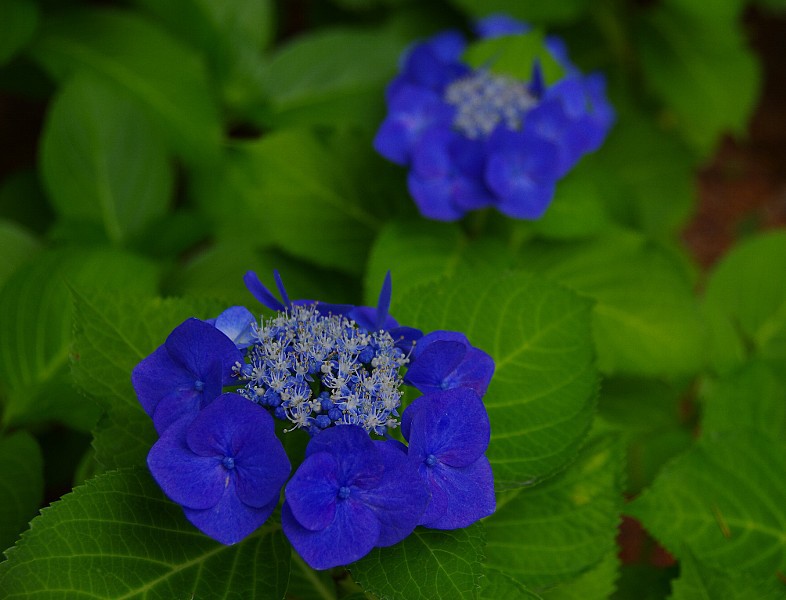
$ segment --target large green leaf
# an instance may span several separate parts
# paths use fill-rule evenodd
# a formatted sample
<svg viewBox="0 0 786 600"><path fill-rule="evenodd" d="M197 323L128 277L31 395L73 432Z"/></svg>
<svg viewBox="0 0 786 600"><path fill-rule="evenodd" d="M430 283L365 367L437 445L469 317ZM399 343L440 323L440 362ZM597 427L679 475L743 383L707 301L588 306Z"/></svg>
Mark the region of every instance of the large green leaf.
<svg viewBox="0 0 786 600"><path fill-rule="evenodd" d="M43 497L44 482L43 477L43 461L39 445L33 437L26 432L18 432L8 437L0 438L0 548L6 548L13 544L20 532L25 529L30 519L36 514Z"/></svg>
<svg viewBox="0 0 786 600"><path fill-rule="evenodd" d="M39 251L40 243L33 235L21 226L14 222L0 219L0 246L3 250L3 260L0 264L0 287L1 289L6 279L21 265L27 261Z"/></svg>
<svg viewBox="0 0 786 600"><path fill-rule="evenodd" d="M262 74L262 82L270 103L269 114L263 116L264 121L276 126L299 124L332 123L350 122L367 124L374 128L383 115L383 91L386 84L395 74L400 54L404 49L406 42L387 31L360 31L336 29L324 30L296 39L281 47L273 56Z"/></svg>
<svg viewBox="0 0 786 600"><path fill-rule="evenodd" d="M529 590L525 586L515 579L504 573L495 569L486 569L482 587L479 598L482 600L518 600L522 599L537 600L543 600L540 596Z"/></svg>
<svg viewBox="0 0 786 600"><path fill-rule="evenodd" d="M541 592L543 600L606 600L612 596L616 588L616 583L619 576L619 560L616 550L611 552L596 566L573 579ZM638 595L644 591L640 586L637 590ZM637 600L642 597L637 595Z"/></svg>
<svg viewBox="0 0 786 600"><path fill-rule="evenodd" d="M32 56L61 81L82 69L115 86L146 109L162 129L173 148L185 159L199 163L217 158L221 134L221 125L217 108L209 88L204 66L197 55L155 25L132 13L113 9L84 9L55 14L44 20L39 34L30 50Z"/></svg>
<svg viewBox="0 0 786 600"><path fill-rule="evenodd" d="M496 363L496 370L484 399L491 423L491 439L487 454L493 468L496 489L530 485L560 469L574 457L589 426L594 410L597 382L590 331L590 304L564 289L535 276L511 272L501 274L495 269L477 269L452 278L410 290L397 305L396 315L401 323L428 331L444 329L463 332L473 345L489 353Z"/></svg>
<svg viewBox="0 0 786 600"><path fill-rule="evenodd" d="M33 0L4 0L2 18L0 22L0 66L10 60L31 38L35 30L38 20L38 6Z"/></svg>
<svg viewBox="0 0 786 600"><path fill-rule="evenodd" d="M173 176L161 135L137 104L114 88L89 77L77 77L63 88L51 106L41 143L41 171L52 202L63 218L92 222L102 227L112 242L124 242L152 221L164 215L169 205Z"/></svg>
<svg viewBox="0 0 786 600"><path fill-rule="evenodd" d="M633 233L609 233L596 239L571 245L528 245L523 248L520 257L522 267L540 271L594 300L593 327L600 370L607 374L655 376L697 373L702 363L703 334L698 307L691 290L691 284L681 264L665 251Z"/></svg>
<svg viewBox="0 0 786 600"><path fill-rule="evenodd" d="M0 379L6 398L4 417L6 425L53 420L62 420L80 429L89 429L95 422L98 408L71 389L68 362L72 331L72 303L67 286L91 286L97 290L112 289L119 293L153 294L156 287L158 272L154 265L136 256L116 251L55 250L42 253L24 269L14 273L0 292L0 340Z"/></svg>
<svg viewBox="0 0 786 600"><path fill-rule="evenodd" d="M767 359L783 362L786 358L786 275L782 267L786 259L786 232L776 232L759 235L733 248L714 269L707 283L704 299L704 308L710 325L712 365L720 372L726 372L739 365L750 355L758 355Z"/></svg>
<svg viewBox="0 0 786 600"><path fill-rule="evenodd" d="M209 598L222 597L280 599L285 593L289 569L289 547L278 524L269 522L240 544L224 546L202 534L186 521L179 506L166 499L145 470L117 471L99 476L76 489L36 518L16 546L7 552L8 560L0 565L0 587L9 598L103 598L117 600L124 598L170 599L180 597Z"/></svg>
<svg viewBox="0 0 786 600"><path fill-rule="evenodd" d="M326 570L318 571L310 568L293 549L291 557L291 567L289 583L287 590L287 597L295 598L299 600L336 600L337 596L335 584L331 572Z"/></svg>
<svg viewBox="0 0 786 600"><path fill-rule="evenodd" d="M533 488L521 490L513 495L501 497L496 513L485 520L487 536L486 556L488 566L511 575L536 591L573 579L598 564L616 548L615 541L622 506L623 448L616 438L604 437L592 441L583 449L576 462L555 477Z"/></svg>
<svg viewBox="0 0 786 600"><path fill-rule="evenodd" d="M476 524L466 528L447 531L418 528L403 541L391 547L377 548L365 557L349 567L354 579L365 589L383 600L448 600L477 597L480 585L484 540L482 524Z"/></svg>
<svg viewBox="0 0 786 600"><path fill-rule="evenodd" d="M668 107L685 137L702 156L708 155L724 132L740 134L744 132L758 97L761 74L759 66L752 52L747 48L741 27L737 24L736 5L725 11L707 11L698 3L672 1L659 4L649 13L634 37L647 83Z"/></svg>
<svg viewBox="0 0 786 600"><path fill-rule="evenodd" d="M93 441L94 457L98 467L102 472L120 468L144 466L151 447L157 441L158 437L150 417L142 411L140 406L115 406L106 411L93 429Z"/></svg>
<svg viewBox="0 0 786 600"><path fill-rule="evenodd" d="M681 559L687 552L711 566L751 575L764 581L775 578L777 571L786 572L786 516L782 508L786 505L786 480L782 477L786 469L786 445L753 431L740 430L735 432L703 438L694 448L667 466L651 487L628 506L627 512L640 519L646 528L674 555Z"/></svg>

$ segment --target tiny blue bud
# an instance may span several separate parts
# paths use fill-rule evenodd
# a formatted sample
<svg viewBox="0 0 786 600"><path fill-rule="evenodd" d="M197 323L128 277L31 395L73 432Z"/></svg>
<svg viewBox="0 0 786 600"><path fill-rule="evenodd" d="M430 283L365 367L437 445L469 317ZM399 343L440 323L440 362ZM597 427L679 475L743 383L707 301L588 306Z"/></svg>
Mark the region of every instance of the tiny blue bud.
<svg viewBox="0 0 786 600"><path fill-rule="evenodd" d="M433 454L429 454L426 459L425 462L426 466L432 467L437 463L437 459Z"/></svg>
<svg viewBox="0 0 786 600"><path fill-rule="evenodd" d="M203 391L204 387L204 382L200 380L196 380L194 383L194 389L199 392Z"/></svg>
<svg viewBox="0 0 786 600"><path fill-rule="evenodd" d="M235 466L235 462L233 457L229 456L224 456L222 460L222 465L228 470L232 470Z"/></svg>
<svg viewBox="0 0 786 600"><path fill-rule="evenodd" d="M343 499L341 500L346 499L349 497L350 493L350 488L346 486L341 486L338 493L338 498Z"/></svg>

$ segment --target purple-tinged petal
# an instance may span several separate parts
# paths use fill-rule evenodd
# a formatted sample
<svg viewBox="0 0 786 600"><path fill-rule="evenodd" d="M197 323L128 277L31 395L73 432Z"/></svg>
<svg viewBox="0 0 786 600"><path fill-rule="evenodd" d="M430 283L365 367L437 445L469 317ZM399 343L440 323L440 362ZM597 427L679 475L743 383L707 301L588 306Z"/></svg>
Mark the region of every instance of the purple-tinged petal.
<svg viewBox="0 0 786 600"><path fill-rule="evenodd" d="M403 72L406 77L418 85L427 88L440 94L446 85L469 72L469 67L457 61L443 61L440 55L446 49L442 46L432 47L427 41L413 47L405 58Z"/></svg>
<svg viewBox="0 0 786 600"><path fill-rule="evenodd" d="M190 318L176 328L168 337L164 344L172 360L197 377L206 385L216 384L220 387L232 382L232 367L242 360L242 355L231 340L219 330L207 323L198 319ZM221 379L217 382L210 379L214 374L216 364L220 365Z"/></svg>
<svg viewBox="0 0 786 600"><path fill-rule="evenodd" d="M350 497L336 504L335 518L329 526L319 531L312 531L302 526L294 516L288 502L283 503L281 515L283 531L296 551L311 568L322 570L352 563L366 555L375 546L379 536L380 524L374 512Z"/></svg>
<svg viewBox="0 0 786 600"><path fill-rule="evenodd" d="M505 14L493 14L476 21L473 28L475 32L480 38L487 39L509 35L513 35L526 33L531 30L531 26L515 19Z"/></svg>
<svg viewBox="0 0 786 600"><path fill-rule="evenodd" d="M426 395L413 415L409 432L409 455L424 461L436 459L440 463L453 467L461 467L466 466L477 460L487 449L490 437L490 426L487 413L480 397L473 391L467 388L457 388Z"/></svg>
<svg viewBox="0 0 786 600"><path fill-rule="evenodd" d="M338 480L338 465L336 459L330 454L326 452L318 452L307 457L297 470L285 487L285 496L293 515L301 526L312 531L324 529L334 521L339 490L342 487Z"/></svg>
<svg viewBox="0 0 786 600"><path fill-rule="evenodd" d="M404 383L413 386L424 393L442 390L445 379L456 369L467 353L468 349L466 345L456 341L435 341L428 345L411 364L404 377Z"/></svg>
<svg viewBox="0 0 786 600"><path fill-rule="evenodd" d="M430 38L426 43L438 59L446 63L459 61L467 45L466 39L462 33L456 30L451 30L436 34Z"/></svg>
<svg viewBox="0 0 786 600"><path fill-rule="evenodd" d="M206 509L215 506L223 496L227 482L228 473L218 458L197 456L191 451L186 442L186 429L191 419L185 418L170 426L152 447L147 458L147 463L152 475L166 495L175 502L196 509Z"/></svg>
<svg viewBox="0 0 786 600"><path fill-rule="evenodd" d="M459 342L468 348L472 346L465 335L460 332L445 330L435 330L421 337L415 345L412 355L412 361L416 360L420 354L430 346L430 344L436 341L450 341Z"/></svg>
<svg viewBox="0 0 786 600"><path fill-rule="evenodd" d="M338 481L341 486L354 486L362 488L370 488L377 484L384 472L384 466L377 456L378 451L364 429L355 425L342 425L326 429L311 439L306 449L305 458L319 452L326 452L330 454L336 459L338 466Z"/></svg>
<svg viewBox="0 0 786 600"><path fill-rule="evenodd" d="M407 180L408 188L411 195L415 201L420 212L424 217L436 220L449 222L459 220L465 212L453 206L453 189L450 182L437 178L422 178L413 172L409 172Z"/></svg>
<svg viewBox="0 0 786 600"><path fill-rule="evenodd" d="M256 318L247 308L240 306L233 306L222 312L211 324L227 336L235 345L239 349L245 349L253 343L253 327L256 322Z"/></svg>
<svg viewBox="0 0 786 600"><path fill-rule="evenodd" d="M181 419L193 420L199 412L205 397L202 393L197 391L192 388L174 390L169 394L161 398L151 416L156 430L161 436L172 424Z"/></svg>
<svg viewBox="0 0 786 600"><path fill-rule="evenodd" d="M427 483L432 492L432 498L444 496L447 505L443 509L435 503L434 511L427 509L422 518L420 524L426 527L437 529L455 529L467 527L478 520L492 514L496 507L494 489L493 473L487 458L482 456L472 464L459 468L452 468L437 464L432 467L426 467L428 471Z"/></svg>
<svg viewBox="0 0 786 600"><path fill-rule="evenodd" d="M184 513L188 520L205 534L225 545L231 545L241 541L256 530L270 517L278 502L278 495L267 506L256 508L247 505L238 499L232 484L230 483L221 499L214 507L203 510L198 510L184 507Z"/></svg>
<svg viewBox="0 0 786 600"><path fill-rule="evenodd" d="M389 329L388 332L394 340L396 346L406 354L412 352L415 342L423 337L423 333L418 329L405 326L397 326Z"/></svg>
<svg viewBox="0 0 786 600"><path fill-rule="evenodd" d="M393 441L374 441L375 446L380 450L380 454L385 465L385 474L379 485L372 489L363 491L358 494L366 505L375 513L381 525L377 546L389 546L399 542L409 535L418 523L425 509L429 499L429 493L417 469L417 465L408 458Z"/></svg>
<svg viewBox="0 0 786 600"><path fill-rule="evenodd" d="M161 399L173 393L177 393L181 390L194 391L195 379L193 375L172 360L163 344L135 366L132 372L132 384L140 403L147 414L152 417Z"/></svg>
<svg viewBox="0 0 786 600"><path fill-rule="evenodd" d="M249 271L244 275L243 280L247 288L257 301L271 310L280 311L284 310L288 307L278 300L262 283L256 273L252 271Z"/></svg>

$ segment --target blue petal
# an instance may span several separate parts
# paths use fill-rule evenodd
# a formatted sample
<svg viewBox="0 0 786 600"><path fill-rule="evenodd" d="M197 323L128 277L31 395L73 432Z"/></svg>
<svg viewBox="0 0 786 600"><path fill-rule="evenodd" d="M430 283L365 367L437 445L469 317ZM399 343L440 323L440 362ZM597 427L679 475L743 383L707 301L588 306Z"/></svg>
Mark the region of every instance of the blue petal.
<svg viewBox="0 0 786 600"><path fill-rule="evenodd" d="M187 437L188 446L194 453L202 456L231 457L234 461L234 474L238 496L244 503L257 508L265 506L274 498L279 496L281 488L290 474L291 467L283 446L275 433L273 419L266 410L238 394L227 393L220 396L200 412L188 428Z"/></svg>
<svg viewBox="0 0 786 600"><path fill-rule="evenodd" d="M300 525L309 530L314 531L324 529L332 523L335 516L338 493L342 484L338 481L338 465L334 457L326 452L318 452L307 457L287 484L285 491L286 500L293 514Z"/></svg>
<svg viewBox="0 0 786 600"><path fill-rule="evenodd" d="M468 350L466 345L455 341L435 341L428 345L424 352L420 352L418 356L409 367L404 378L404 382L415 387L421 392L426 393L443 389L443 381L454 371L465 356Z"/></svg>
<svg viewBox="0 0 786 600"><path fill-rule="evenodd" d="M193 383L191 388L182 388L173 390L159 401L152 416L152 419L157 432L161 434L167 430L172 424L181 419L193 420L206 400L204 393L194 390Z"/></svg>
<svg viewBox="0 0 786 600"><path fill-rule="evenodd" d="M194 390L195 378L193 374L172 360L163 344L134 367L132 374L132 384L140 403L147 414L152 417L161 399L180 390Z"/></svg>
<svg viewBox="0 0 786 600"><path fill-rule="evenodd" d="M216 318L212 324L219 330L232 340L238 349L245 349L253 343L253 326L256 322L256 318L247 308L240 306L234 306L225 310Z"/></svg>
<svg viewBox="0 0 786 600"><path fill-rule="evenodd" d="M505 14L493 14L478 20L475 24L473 29L478 36L485 39L525 33L531 30L531 25L519 21Z"/></svg>
<svg viewBox="0 0 786 600"><path fill-rule="evenodd" d="M247 505L240 501L235 493L234 486L230 483L221 499L214 507L203 510L198 510L184 507L184 513L188 520L204 533L222 544L231 545L241 541L261 526L270 516L278 503L278 495L267 506L256 508Z"/></svg>
<svg viewBox="0 0 786 600"><path fill-rule="evenodd" d="M464 467L454 468L438 464L432 467L426 467L428 485L433 494L444 498L446 502L444 509L431 511L427 509L422 518L420 524L426 527L437 529L455 529L467 527L478 520L492 514L496 508L494 490L493 472L486 456L481 456L477 461Z"/></svg>
<svg viewBox="0 0 786 600"><path fill-rule="evenodd" d="M307 564L314 569L323 570L352 563L366 555L376 545L379 535L380 523L373 511L350 497L336 504L335 518L329 526L319 531L312 531L302 526L294 516L287 501L283 504L281 513L282 529L294 548Z"/></svg>
<svg viewBox="0 0 786 600"><path fill-rule="evenodd" d="M176 362L202 380L206 388L211 385L217 385L219 393L222 386L232 382L232 367L238 362L242 361L242 355L229 338L213 326L198 319L190 318L180 325L170 334L165 343L169 356ZM215 372L214 367L217 363L220 367L222 378L218 381L209 380L206 376Z"/></svg>
<svg viewBox="0 0 786 600"><path fill-rule="evenodd" d="M205 457L194 454L186 443L186 429L190 421L187 417L170 426L152 447L147 458L147 463L152 475L166 495L175 502L196 509L206 509L215 506L224 494L227 472L217 457Z"/></svg>
<svg viewBox="0 0 786 600"><path fill-rule="evenodd" d="M327 452L335 458L338 465L338 474L337 479L342 486L354 486L362 488L373 488L381 478L384 471L384 466L377 456L377 450L365 430L361 427L354 425L341 425L324 430L312 438L306 449L306 458L318 452Z"/></svg>
<svg viewBox="0 0 786 600"><path fill-rule="evenodd" d="M287 307L278 300L262 283L256 273L252 271L247 271L243 278L245 284L250 293L263 305L272 310L279 311L284 311Z"/></svg>
<svg viewBox="0 0 786 600"><path fill-rule="evenodd" d="M410 419L409 432L409 456L425 460L432 455L442 463L454 467L462 467L470 464L483 454L488 446L490 435L490 426L487 413L480 397L473 391L467 388L456 388L423 396Z"/></svg>

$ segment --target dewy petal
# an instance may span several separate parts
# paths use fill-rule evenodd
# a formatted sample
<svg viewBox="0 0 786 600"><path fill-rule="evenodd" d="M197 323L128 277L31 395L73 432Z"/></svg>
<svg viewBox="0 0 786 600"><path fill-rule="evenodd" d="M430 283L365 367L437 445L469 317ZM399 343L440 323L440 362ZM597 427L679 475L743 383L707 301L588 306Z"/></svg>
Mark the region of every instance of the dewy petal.
<svg viewBox="0 0 786 600"><path fill-rule="evenodd" d="M245 349L253 343L253 330L252 325L256 323L256 318L247 308L240 306L234 306L225 310L215 319L214 326L232 340L238 349Z"/></svg>
<svg viewBox="0 0 786 600"><path fill-rule="evenodd" d="M402 452L395 441L374 441L375 445L378 449L385 465L385 474L377 487L359 492L359 497L376 515L381 525L377 546L388 546L399 542L409 535L418 523L425 509L429 499L429 493L418 471L417 464L408 459L407 455Z"/></svg>
<svg viewBox="0 0 786 600"><path fill-rule="evenodd" d="M335 427L328 428L312 438L306 449L306 458L318 452L327 452L335 458L338 465L338 473L337 478L341 486L355 486L361 488L370 488L375 486L383 476L384 466L378 455L378 451L364 429L355 425L343 425Z"/></svg>
<svg viewBox="0 0 786 600"><path fill-rule="evenodd" d="M316 531L326 528L332 523L335 515L339 490L342 485L338 480L338 465L334 457L326 452L318 452L307 457L287 484L285 491L286 500L294 516L300 525L309 530Z"/></svg>
<svg viewBox="0 0 786 600"><path fill-rule="evenodd" d="M329 526L318 531L311 531L302 526L294 516L288 502L283 503L281 515L283 531L294 548L307 564L314 569L323 570L352 563L366 555L376 544L379 537L380 523L374 512L350 497L336 504L335 518Z"/></svg>
<svg viewBox="0 0 786 600"><path fill-rule="evenodd" d="M487 413L480 397L473 391L467 388L456 388L423 396L409 424L409 455L425 460L432 454L440 462L453 467L467 466L477 460L487 449L490 437L490 426Z"/></svg>
<svg viewBox="0 0 786 600"><path fill-rule="evenodd" d="M432 492L432 498L436 496L444 496L447 504L438 516L427 509L420 524L426 527L438 529L455 529L467 527L478 520L492 514L496 506L495 501L493 475L491 467L486 457L482 456L472 464L459 468L448 467L438 463L432 467L426 467L428 474L427 482Z"/></svg>
<svg viewBox="0 0 786 600"><path fill-rule="evenodd" d="M251 507L240 501L235 493L234 486L230 483L220 501L212 508L201 510L184 507L184 513L190 522L207 535L225 545L230 545L241 541L256 530L270 517L278 502L278 495L266 505L260 508Z"/></svg>
<svg viewBox="0 0 786 600"><path fill-rule="evenodd" d="M275 435L273 419L266 410L238 394L227 393L220 396L200 412L189 427L187 435L188 446L196 454L206 456L231 457L234 462L234 474L237 494L240 500L252 507L261 508L277 497L291 470L290 464L279 438Z"/></svg>
<svg viewBox="0 0 786 600"><path fill-rule="evenodd" d="M186 444L186 429L190 421L186 418L175 423L166 430L161 437L152 447L147 458L147 463L152 475L166 495L175 502L196 509L206 509L215 506L224 494L228 473L218 458L213 456L205 457L195 455Z"/></svg>
<svg viewBox="0 0 786 600"><path fill-rule="evenodd" d="M242 361L242 355L231 340L223 333L210 324L195 318L190 318L173 330L165 342L165 346L171 358L201 380L206 386L215 382L209 381L207 376L214 373L214 364L220 364L221 380L217 384L221 386L231 383L232 367L238 362Z"/></svg>

